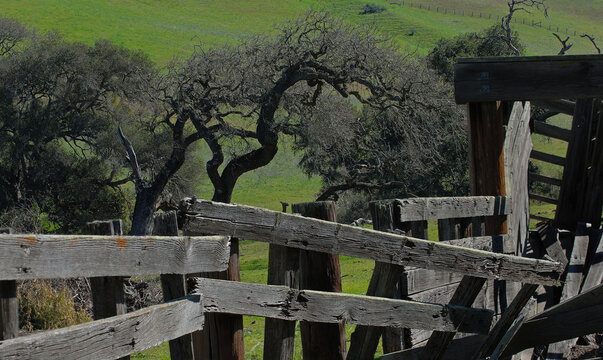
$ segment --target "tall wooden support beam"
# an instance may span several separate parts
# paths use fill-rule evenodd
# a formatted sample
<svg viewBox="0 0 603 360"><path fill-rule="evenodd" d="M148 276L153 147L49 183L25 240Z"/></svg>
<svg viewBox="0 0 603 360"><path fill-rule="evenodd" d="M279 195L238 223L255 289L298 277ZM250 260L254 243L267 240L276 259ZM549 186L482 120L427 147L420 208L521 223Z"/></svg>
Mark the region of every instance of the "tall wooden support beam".
<svg viewBox="0 0 603 360"><path fill-rule="evenodd" d="M472 195L486 195L491 196L506 195L504 160L504 148L503 107L501 102L486 102L484 103L469 103L468 108L470 143L471 182ZM464 276L452 297L450 304L470 307L485 283L485 279L468 276ZM455 336L454 332L435 331L428 341L421 355L422 360L438 360L442 358L448 346ZM493 216L485 218L485 235L507 234L506 216Z"/></svg>
<svg viewBox="0 0 603 360"><path fill-rule="evenodd" d="M163 294L164 302L185 297L186 295L186 287L185 276L182 274L161 274L160 277ZM154 218L153 235L162 236L178 236L178 225L176 213L172 211L164 213L155 213ZM191 334L186 334L178 338L169 341L170 357L171 360L193 360L193 351Z"/></svg>
<svg viewBox="0 0 603 360"><path fill-rule="evenodd" d="M18 312L17 284L15 280L8 280L4 281L0 281L0 340L6 340L14 338L18 336L19 325ZM12 228L0 228L0 233L12 233Z"/></svg>
<svg viewBox="0 0 603 360"><path fill-rule="evenodd" d="M269 244L268 277L267 281L269 285L284 285L294 289L299 289L299 264L300 251L299 249L273 244ZM265 319L264 343L263 360L293 360L294 356L295 328L296 322L292 321L270 318ZM286 212L287 207L287 203L282 202L283 212Z"/></svg>
<svg viewBox="0 0 603 360"><path fill-rule="evenodd" d="M603 55L582 55L570 56L561 56L523 57L503 57L458 59L455 68L455 95L457 103L497 101L534 100L598 97L603 97Z"/></svg>
<svg viewBox="0 0 603 360"><path fill-rule="evenodd" d="M94 319L99 320L119 315L123 315L127 313L127 307L125 299L124 284L124 277L91 277L90 281ZM85 229L85 233L92 235L123 235L123 225L121 220L96 221L87 223ZM130 355L121 358L121 360L130 360Z"/></svg>
<svg viewBox="0 0 603 360"><path fill-rule="evenodd" d="M345 359L346 348L345 337L345 327L344 323L334 324L329 324L309 322L301 322L300 326L302 339L303 355L305 359ZM324 253L312 251L301 251L300 256L300 284L302 289L336 292L341 292L341 273L338 255ZM303 216L336 222L335 210L333 202L313 202L309 203L292 204L292 211Z"/></svg>

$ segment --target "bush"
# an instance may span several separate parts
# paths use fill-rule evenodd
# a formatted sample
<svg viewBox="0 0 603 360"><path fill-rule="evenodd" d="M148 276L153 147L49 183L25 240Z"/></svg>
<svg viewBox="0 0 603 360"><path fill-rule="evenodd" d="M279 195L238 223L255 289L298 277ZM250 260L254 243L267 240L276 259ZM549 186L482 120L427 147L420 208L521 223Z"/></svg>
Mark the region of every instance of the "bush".
<svg viewBox="0 0 603 360"><path fill-rule="evenodd" d="M27 331L54 329L74 325L92 320L84 309L76 308L70 292L64 285L58 289L54 289L49 281L43 280L24 281L19 287L18 295L20 328Z"/></svg>
<svg viewBox="0 0 603 360"><path fill-rule="evenodd" d="M383 6L372 3L373 4L365 4L360 13L361 15L378 13L386 11L386 8Z"/></svg>

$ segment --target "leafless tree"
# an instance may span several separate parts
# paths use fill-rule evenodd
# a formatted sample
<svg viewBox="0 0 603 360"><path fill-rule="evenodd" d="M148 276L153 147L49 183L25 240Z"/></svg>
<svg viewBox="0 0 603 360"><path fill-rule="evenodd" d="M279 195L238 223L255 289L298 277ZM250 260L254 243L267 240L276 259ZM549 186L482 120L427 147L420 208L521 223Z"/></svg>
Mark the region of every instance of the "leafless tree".
<svg viewBox="0 0 603 360"><path fill-rule="evenodd" d="M601 54L601 49L598 47L594 37L588 34L583 34L579 37L587 38L595 48L596 49L598 54Z"/></svg>
<svg viewBox="0 0 603 360"><path fill-rule="evenodd" d="M9 18L0 17L0 56L6 55L8 53L22 40L30 34L23 25L17 21Z"/></svg>
<svg viewBox="0 0 603 360"><path fill-rule="evenodd" d="M554 33L553 34L558 41L560 42L562 47L559 52L558 55L565 55L568 50L573 46L573 43L568 42L570 38L569 39L569 35L565 40L562 40L560 36L558 34Z"/></svg>
<svg viewBox="0 0 603 360"><path fill-rule="evenodd" d="M535 9L543 12L545 16L548 16L548 9L545 3L545 0L511 0L507 2L508 12L501 20L501 25L504 31L504 35L501 35L501 37L513 51L516 56L521 56L520 51L513 42L513 33L511 23L515 14L519 12L525 12L529 14Z"/></svg>

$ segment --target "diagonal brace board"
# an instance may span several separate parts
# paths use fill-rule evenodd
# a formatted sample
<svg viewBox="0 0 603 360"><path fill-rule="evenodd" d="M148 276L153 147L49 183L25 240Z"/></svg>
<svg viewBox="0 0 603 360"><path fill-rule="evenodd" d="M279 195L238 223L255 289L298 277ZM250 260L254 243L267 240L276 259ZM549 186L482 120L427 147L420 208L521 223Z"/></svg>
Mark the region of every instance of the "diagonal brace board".
<svg viewBox="0 0 603 360"><path fill-rule="evenodd" d="M485 334L489 330L494 312L486 309L474 309L467 307L435 304L368 296L307 290L298 290L283 286L265 285L198 278L197 290L203 294L204 312L228 313L291 320L330 323L341 323L374 326L394 326L421 329L433 329Z"/></svg>
<svg viewBox="0 0 603 360"><path fill-rule="evenodd" d="M388 263L421 267L429 269L460 273L479 277L518 281L537 284L557 285L563 269L562 264L556 262L518 257L456 246L345 225L247 206L217 203L209 201L198 200L189 204L185 229L189 234L209 234L229 235L251 240L328 253L360 257Z"/></svg>

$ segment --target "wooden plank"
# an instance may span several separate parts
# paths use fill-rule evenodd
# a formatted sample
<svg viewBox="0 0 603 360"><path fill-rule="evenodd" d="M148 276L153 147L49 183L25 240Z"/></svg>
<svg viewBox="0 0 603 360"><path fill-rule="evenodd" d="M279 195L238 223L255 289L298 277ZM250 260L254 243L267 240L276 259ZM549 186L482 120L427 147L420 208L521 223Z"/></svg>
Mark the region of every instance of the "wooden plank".
<svg viewBox="0 0 603 360"><path fill-rule="evenodd" d="M501 337L500 341L488 359L493 360L506 359L506 357L501 356L501 355L516 335L519 329L523 324L528 316L531 306L518 308L518 312L516 318L515 315L513 321L508 328L508 329ZM527 286L533 286L532 284Z"/></svg>
<svg viewBox="0 0 603 360"><path fill-rule="evenodd" d="M593 288L599 284L603 283L603 230L592 229L591 236L591 240L594 244L595 237L598 237L598 246L597 246L593 257L591 261L591 265L585 278L583 286L581 290L582 292L587 291Z"/></svg>
<svg viewBox="0 0 603 360"><path fill-rule="evenodd" d="M464 276L456 290L450 301L449 306L455 305L464 306L471 306L481 290L486 280L486 279L469 276ZM446 351L446 349L455 336L457 330L445 331L435 329L421 353L421 359L441 359Z"/></svg>
<svg viewBox="0 0 603 360"><path fill-rule="evenodd" d="M337 324L307 321L300 323L303 357L309 359L345 359L346 345L345 324L341 322ZM302 249L300 253L300 288L305 289L340 293L342 289L341 282L341 273L339 261L339 255ZM303 216L329 221L336 222L334 202L330 201L299 203L292 205L292 211Z"/></svg>
<svg viewBox="0 0 603 360"><path fill-rule="evenodd" d="M482 58L479 62L472 59L458 59L455 68L455 96L457 103L461 104L469 102L505 100L504 101L554 99L592 97L603 97L603 56L598 54L593 56L574 56L565 58L551 57L530 58L526 57L512 57L514 61L503 58Z"/></svg>
<svg viewBox="0 0 603 360"><path fill-rule="evenodd" d="M398 199L397 204L400 209L400 221L404 222L411 221L458 218L482 216L505 215L510 213L511 206L510 199L505 196L472 196L468 197L438 197Z"/></svg>
<svg viewBox="0 0 603 360"><path fill-rule="evenodd" d="M565 141L569 141L571 135L571 131L557 126L551 125L541 121L534 121L534 133L546 136Z"/></svg>
<svg viewBox="0 0 603 360"><path fill-rule="evenodd" d="M327 323L343 323L376 326L387 326L408 327L420 329L433 329L450 331L456 329L461 332L480 333L488 333L492 318L492 311L484 309L474 309L460 306L433 304L368 296L306 290L297 290L286 287L205 279L198 278L198 289L203 295L203 305L206 312L217 312L276 318L288 320L307 321Z"/></svg>
<svg viewBox="0 0 603 360"><path fill-rule="evenodd" d="M405 264L437 270L462 273L491 278L497 278L543 284L557 284L561 271L560 264L555 262L517 257L461 247L366 229L262 209L240 205L224 204L201 200L197 200L188 210L187 221L184 228L192 234L205 233L229 234L251 240L269 242L309 250L366 258L401 265Z"/></svg>
<svg viewBox="0 0 603 360"><path fill-rule="evenodd" d="M546 197L546 196L539 195L531 193L529 194L529 198L535 200L551 204L556 205L558 204L558 200Z"/></svg>
<svg viewBox="0 0 603 360"><path fill-rule="evenodd" d="M184 274L161 274L160 278L164 302L180 298L186 296L186 283ZM153 235L158 236L178 236L178 225L176 211L171 211L154 214ZM193 346L191 334L190 333L169 341L170 357L171 360L189 360L193 359Z"/></svg>
<svg viewBox="0 0 603 360"><path fill-rule="evenodd" d="M550 218L534 214L530 214L530 218L532 218L536 220L541 221L548 222L553 220L554 219Z"/></svg>
<svg viewBox="0 0 603 360"><path fill-rule="evenodd" d="M8 280L6 281L0 281L0 340L5 340L14 338L18 336L19 326L19 307L17 293L17 283L13 280ZM11 228L0 228L0 234L10 234L13 232Z"/></svg>
<svg viewBox="0 0 603 360"><path fill-rule="evenodd" d="M589 240L588 231L589 233L590 224L579 223L576 229L576 235L574 239L574 244L570 258L565 281L560 300L565 301L570 298L576 296L579 292L581 284L586 257L587 255ZM555 343L549 345L546 359L557 359L567 357L571 348L575 343L576 339L574 338Z"/></svg>
<svg viewBox="0 0 603 360"><path fill-rule="evenodd" d="M530 156L533 159L538 160L552 164L561 166L565 166L566 164L566 158L550 154L535 150L532 150Z"/></svg>
<svg viewBox="0 0 603 360"><path fill-rule="evenodd" d="M511 355L525 349L603 331L603 284L590 290L556 305L529 319L521 326L517 334L504 351L502 357Z"/></svg>
<svg viewBox="0 0 603 360"><path fill-rule="evenodd" d="M189 273L224 269L228 261L228 238L221 236L183 237L154 237L75 235L31 235L14 234L10 235L0 235L0 280L15 280L102 276L148 275L163 273Z"/></svg>
<svg viewBox="0 0 603 360"><path fill-rule="evenodd" d="M526 284L528 285L523 285L521 289L509 306L504 312L493 328L490 332L487 338L479 349L479 351L475 353L474 359L479 359L484 358L492 353L496 348L498 344L502 341L504 336L512 326L516 318L519 318L522 311L537 289L539 285Z"/></svg>
<svg viewBox="0 0 603 360"><path fill-rule="evenodd" d="M470 335L472 336L461 337L452 341L444 354L441 360L455 360L464 359L468 353L473 353L481 344L486 337L483 335ZM382 360L421 360L420 356L424 348L424 345L410 349L384 355L379 358Z"/></svg>
<svg viewBox="0 0 603 360"><path fill-rule="evenodd" d="M127 314L68 327L56 330L51 330L0 342L0 358L4 360L18 360L22 359L39 360L53 359L72 360L111 360L153 347L161 343L202 328L204 323L203 308L200 295L191 295L176 301L149 307Z"/></svg>
<svg viewBox="0 0 603 360"><path fill-rule="evenodd" d="M549 177L539 174L531 172L529 174L529 178L531 181L535 181L544 183L556 186L561 186L561 179L558 179Z"/></svg>
<svg viewBox="0 0 603 360"><path fill-rule="evenodd" d="M560 99L554 100L548 100L534 101L533 104L540 107L545 108L551 111L556 112L562 113L568 115L573 116L575 109L575 102L570 100Z"/></svg>

